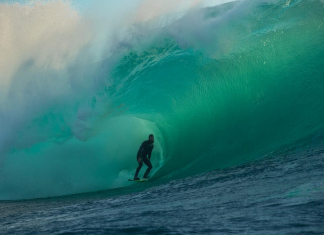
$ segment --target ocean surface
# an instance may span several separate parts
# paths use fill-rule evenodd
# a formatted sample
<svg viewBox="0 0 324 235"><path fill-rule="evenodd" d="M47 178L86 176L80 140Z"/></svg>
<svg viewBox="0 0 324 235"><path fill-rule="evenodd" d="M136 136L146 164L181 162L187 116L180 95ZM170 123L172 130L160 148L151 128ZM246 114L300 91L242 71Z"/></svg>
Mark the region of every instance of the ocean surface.
<svg viewBox="0 0 324 235"><path fill-rule="evenodd" d="M79 12L71 3L63 1L36 2L26 4L0 3L0 71L0 234L324 234L324 2L320 0L243 0L239 1L216 1L212 4L192 0L187 6L183 1L163 2L138 1L138 5L128 6L125 2L115 5L108 1L85 12ZM151 134L155 135L155 145L152 155L153 168L150 181L143 183L128 182L137 168L136 155L139 146ZM145 165L138 176L144 175Z"/></svg>

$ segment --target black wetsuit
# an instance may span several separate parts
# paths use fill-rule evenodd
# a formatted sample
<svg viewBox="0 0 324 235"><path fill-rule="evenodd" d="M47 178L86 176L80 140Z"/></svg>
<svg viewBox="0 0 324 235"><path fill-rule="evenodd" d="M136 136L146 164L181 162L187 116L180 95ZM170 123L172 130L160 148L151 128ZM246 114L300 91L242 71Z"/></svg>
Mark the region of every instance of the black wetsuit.
<svg viewBox="0 0 324 235"><path fill-rule="evenodd" d="M144 141L140 147L137 154L137 160L140 158L143 160L140 162L135 174L135 178L137 177L139 172L143 165L143 161L148 167L144 175L144 178L148 176L149 173L152 168L152 165L150 161L152 151L154 147L153 143L151 141L147 140L145 141ZM148 155L148 159L147 157Z"/></svg>

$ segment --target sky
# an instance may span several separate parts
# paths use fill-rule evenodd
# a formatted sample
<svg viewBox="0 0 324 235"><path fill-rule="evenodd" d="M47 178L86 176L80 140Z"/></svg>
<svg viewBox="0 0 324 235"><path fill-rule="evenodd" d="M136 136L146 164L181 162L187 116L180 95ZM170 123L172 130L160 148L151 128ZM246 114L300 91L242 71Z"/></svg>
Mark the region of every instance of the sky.
<svg viewBox="0 0 324 235"><path fill-rule="evenodd" d="M87 8L91 6L90 5L100 1L102 0L68 0L73 3L71 4L78 7L77 8L83 11ZM25 3L30 2L30 0L0 0L0 3Z"/></svg>

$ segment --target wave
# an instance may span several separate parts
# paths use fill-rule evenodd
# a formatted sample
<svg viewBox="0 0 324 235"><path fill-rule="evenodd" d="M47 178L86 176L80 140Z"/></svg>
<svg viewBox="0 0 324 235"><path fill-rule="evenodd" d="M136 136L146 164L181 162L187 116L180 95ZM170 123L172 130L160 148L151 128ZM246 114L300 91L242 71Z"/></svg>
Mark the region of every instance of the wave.
<svg viewBox="0 0 324 235"><path fill-rule="evenodd" d="M12 58L1 77L3 93L0 102L0 121L2 128L0 136L0 199L20 199L62 195L113 188L127 185L127 178L132 177L136 167L135 154L141 142L151 133L156 134L156 146L153 153L154 177L183 177L221 168L237 165L267 156L267 154L315 133L322 132L324 112L323 99L324 21L322 17L324 9L322 1L238 1L214 6L196 5L185 8L179 5L157 12L148 18L139 17L146 5L139 5L131 16L123 15L122 28L114 27L104 34L102 26L98 26L89 15L81 15L67 3L53 1L31 5L1 5L0 11L6 12L5 19L13 25L13 29L8 28L9 23L3 23L0 27L17 33L10 38L0 40ZM20 32L21 25L17 21L26 14L32 19L23 25L26 31ZM23 50L11 49L21 43ZM49 20L36 24L45 15ZM61 13L59 22L53 12Z"/></svg>

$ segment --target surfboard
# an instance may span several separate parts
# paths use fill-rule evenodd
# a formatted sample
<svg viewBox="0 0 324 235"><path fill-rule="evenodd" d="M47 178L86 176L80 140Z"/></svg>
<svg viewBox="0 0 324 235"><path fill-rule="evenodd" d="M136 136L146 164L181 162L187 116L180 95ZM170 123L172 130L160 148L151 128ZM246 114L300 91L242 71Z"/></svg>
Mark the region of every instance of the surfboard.
<svg viewBox="0 0 324 235"><path fill-rule="evenodd" d="M138 180L130 179L128 181L141 182L145 182L149 180L147 179L142 179Z"/></svg>

